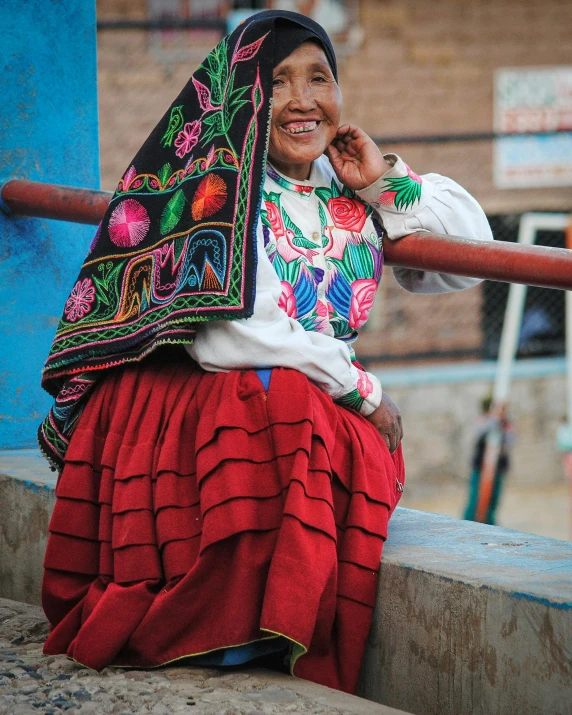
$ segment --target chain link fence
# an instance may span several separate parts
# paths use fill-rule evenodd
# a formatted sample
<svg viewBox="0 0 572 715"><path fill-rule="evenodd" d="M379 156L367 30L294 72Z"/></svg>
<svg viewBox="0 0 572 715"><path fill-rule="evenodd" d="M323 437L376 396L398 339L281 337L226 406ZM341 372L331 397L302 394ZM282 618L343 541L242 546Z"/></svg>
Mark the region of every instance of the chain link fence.
<svg viewBox="0 0 572 715"><path fill-rule="evenodd" d="M475 288L457 293L438 295L412 295L401 289L391 274L391 269L387 268L373 313L359 340L358 354L362 360L370 364L410 361L442 361L464 359L479 359L493 360L497 358L510 284L486 281ZM558 356L564 354L564 291L528 287L519 343L518 357ZM520 213L488 216L495 240L517 242ZM539 231L536 240L537 245L565 247L564 231Z"/></svg>

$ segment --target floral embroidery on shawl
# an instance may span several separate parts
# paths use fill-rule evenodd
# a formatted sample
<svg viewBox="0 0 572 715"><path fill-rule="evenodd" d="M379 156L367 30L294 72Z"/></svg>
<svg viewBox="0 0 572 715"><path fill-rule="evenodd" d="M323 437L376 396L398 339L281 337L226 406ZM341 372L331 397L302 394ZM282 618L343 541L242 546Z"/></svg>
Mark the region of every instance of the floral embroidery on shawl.
<svg viewBox="0 0 572 715"><path fill-rule="evenodd" d="M246 317L252 313L256 268L255 240L261 187L263 182L270 103L273 45L264 42L275 21L263 20L244 24L212 50L147 140L120 181L66 304L44 371L43 385L57 400L38 433L41 448L52 463L61 468L69 439L99 370L143 358L159 345L167 343L191 343L200 321Z"/></svg>

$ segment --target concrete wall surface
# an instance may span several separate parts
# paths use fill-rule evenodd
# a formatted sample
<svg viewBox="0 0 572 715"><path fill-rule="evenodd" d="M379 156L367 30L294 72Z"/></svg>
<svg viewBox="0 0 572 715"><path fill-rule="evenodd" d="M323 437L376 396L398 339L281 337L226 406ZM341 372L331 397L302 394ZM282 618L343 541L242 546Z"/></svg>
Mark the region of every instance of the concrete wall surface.
<svg viewBox="0 0 572 715"><path fill-rule="evenodd" d="M40 603L40 593L44 552L46 547L49 521L55 501L55 488L56 474L50 471L47 463L38 450L0 451L0 597L36 604Z"/></svg>
<svg viewBox="0 0 572 715"><path fill-rule="evenodd" d="M364 662L359 695L379 703L419 715L572 715L572 543L457 520L433 514L398 508L391 522L388 542L385 546L374 620ZM49 516L54 502L55 479L36 450L0 451L0 503L3 507L0 531L0 597L39 604L41 569Z"/></svg>
<svg viewBox="0 0 572 715"><path fill-rule="evenodd" d="M398 509L393 519L383 557L378 598L359 689L362 696L419 715L570 715L572 711L572 544L546 538L412 510Z"/></svg>
<svg viewBox="0 0 572 715"><path fill-rule="evenodd" d="M403 451L407 468L407 485L405 497L414 496L416 490L445 481L467 483L481 401L492 389L497 364L491 361L479 363L453 363L437 366L420 366L400 368L369 368L380 380L383 387L401 410L404 427ZM513 379L509 400L509 415L514 425L516 440L511 454L510 481L522 484L551 484L565 479L561 455L556 448L556 432L566 411L565 358L540 358L517 361L513 369Z"/></svg>

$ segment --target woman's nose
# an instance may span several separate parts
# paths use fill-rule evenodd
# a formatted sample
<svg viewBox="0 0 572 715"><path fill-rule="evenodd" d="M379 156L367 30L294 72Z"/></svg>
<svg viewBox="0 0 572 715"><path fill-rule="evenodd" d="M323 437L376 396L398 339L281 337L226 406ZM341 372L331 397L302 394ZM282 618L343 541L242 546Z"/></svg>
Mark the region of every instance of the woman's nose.
<svg viewBox="0 0 572 715"><path fill-rule="evenodd" d="M291 94L289 102L289 105L291 109L295 108L304 111L308 111L312 109L316 106L316 102L312 88L308 82L299 82L291 84Z"/></svg>

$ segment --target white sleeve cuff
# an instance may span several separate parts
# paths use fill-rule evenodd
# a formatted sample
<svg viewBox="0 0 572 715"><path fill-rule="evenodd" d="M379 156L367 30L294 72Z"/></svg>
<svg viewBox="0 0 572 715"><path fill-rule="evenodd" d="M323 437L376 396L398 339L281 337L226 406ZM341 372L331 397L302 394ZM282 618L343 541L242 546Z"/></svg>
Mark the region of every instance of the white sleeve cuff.
<svg viewBox="0 0 572 715"><path fill-rule="evenodd" d="M382 388L378 379L370 373L358 369L357 386L349 392L337 398L336 402L346 407L354 409L362 415L366 417L373 413L377 409L381 403L382 397Z"/></svg>
<svg viewBox="0 0 572 715"><path fill-rule="evenodd" d="M432 184L413 172L400 157L394 154L385 154L384 159L393 166L376 181L369 186L356 192L358 196L378 211L385 225L387 221L393 214L399 216L416 214L425 207L432 197L433 191Z"/></svg>

